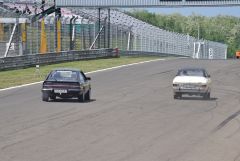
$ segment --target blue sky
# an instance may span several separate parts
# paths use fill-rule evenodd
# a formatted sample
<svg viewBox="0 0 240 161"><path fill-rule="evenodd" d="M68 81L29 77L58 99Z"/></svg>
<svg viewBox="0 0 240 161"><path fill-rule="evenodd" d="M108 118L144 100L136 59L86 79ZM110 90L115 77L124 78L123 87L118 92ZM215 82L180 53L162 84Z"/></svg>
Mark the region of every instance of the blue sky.
<svg viewBox="0 0 240 161"><path fill-rule="evenodd" d="M207 16L227 15L236 16L236 17L240 17L240 7L215 7L217 8L209 7L191 7L189 8L148 8L147 10L151 12L167 14L176 13L181 13L183 15L187 16L192 14L193 12L200 15Z"/></svg>

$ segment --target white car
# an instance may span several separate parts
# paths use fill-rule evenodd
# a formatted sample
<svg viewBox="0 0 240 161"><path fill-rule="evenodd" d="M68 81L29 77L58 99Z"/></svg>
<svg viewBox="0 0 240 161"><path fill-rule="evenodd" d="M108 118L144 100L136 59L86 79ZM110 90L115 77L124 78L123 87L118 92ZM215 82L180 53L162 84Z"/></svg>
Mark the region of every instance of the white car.
<svg viewBox="0 0 240 161"><path fill-rule="evenodd" d="M206 99L210 99L211 87L210 88L211 82L210 76L205 69L197 68L185 68L187 69L182 69L178 70L178 72L176 76L173 80L173 87L174 99L181 98L183 94L192 95L199 95Z"/></svg>

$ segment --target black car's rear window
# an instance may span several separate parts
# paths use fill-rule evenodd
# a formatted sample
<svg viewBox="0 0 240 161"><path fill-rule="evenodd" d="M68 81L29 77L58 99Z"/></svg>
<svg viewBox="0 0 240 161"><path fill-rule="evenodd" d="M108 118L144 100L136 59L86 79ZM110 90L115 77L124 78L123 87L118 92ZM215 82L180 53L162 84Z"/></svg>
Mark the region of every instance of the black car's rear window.
<svg viewBox="0 0 240 161"><path fill-rule="evenodd" d="M47 80L50 81L72 81L70 82L74 81L74 82L78 81L78 72L76 71L68 71L62 70L64 71L59 70L57 71L50 72L52 73L49 76Z"/></svg>
<svg viewBox="0 0 240 161"><path fill-rule="evenodd" d="M179 70L177 75L180 76L204 76L205 78L205 72L203 70L197 69L185 69L183 70Z"/></svg>

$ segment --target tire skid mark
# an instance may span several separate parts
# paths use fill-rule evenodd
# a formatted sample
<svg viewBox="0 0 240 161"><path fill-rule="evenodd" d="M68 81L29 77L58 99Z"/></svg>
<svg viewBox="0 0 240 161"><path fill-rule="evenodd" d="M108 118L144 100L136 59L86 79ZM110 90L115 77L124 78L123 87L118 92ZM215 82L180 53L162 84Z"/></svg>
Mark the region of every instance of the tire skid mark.
<svg viewBox="0 0 240 161"><path fill-rule="evenodd" d="M40 120L39 121L43 119L50 120L63 116L64 118L65 114L67 117L68 115L74 113L72 112L76 112L76 108L72 108L65 110L54 113L53 113L49 115L44 116L30 120L28 120L16 123L17 124L11 124L14 125L22 124L30 122L36 121Z"/></svg>
<svg viewBox="0 0 240 161"><path fill-rule="evenodd" d="M240 131L240 120L236 118L235 120L238 122L239 126L234 132L226 137L226 138L230 138L236 134Z"/></svg>
<svg viewBox="0 0 240 161"><path fill-rule="evenodd" d="M218 106L218 101L215 101L215 105L211 108L207 109L209 110L205 110L201 113L205 112L208 113L210 112L211 116L211 118L202 123L203 124L198 127L203 127L208 123L214 119L214 115L213 110L215 110Z"/></svg>
<svg viewBox="0 0 240 161"><path fill-rule="evenodd" d="M238 120L239 123L239 120L235 118L240 115L240 110L238 111L231 115L226 119L219 124L213 131L213 133L216 132L221 129L225 126L231 121L234 119ZM220 91L224 91L225 93L227 92L228 94L239 95L240 93L240 91L236 89L232 89L220 88L213 88ZM214 80L214 81L220 83L221 85L222 81L218 80ZM240 76L239 74L234 72L233 74L237 76L238 77ZM230 137L235 134L231 134L233 135L229 135L228 137ZM240 127L239 127L236 132L239 131ZM239 98L238 101L240 101Z"/></svg>
<svg viewBox="0 0 240 161"><path fill-rule="evenodd" d="M215 132L221 129L225 126L231 121L236 118L236 117L240 115L240 110L236 112L223 121L215 128L213 132Z"/></svg>
<svg viewBox="0 0 240 161"><path fill-rule="evenodd" d="M194 115L197 115L210 112L213 113L213 109L214 111L218 106L218 101L213 101L215 102L214 105L211 105L213 106L208 108L208 109L201 111L197 112L193 111L191 111L188 113L184 114L176 115L176 117L186 117Z"/></svg>
<svg viewBox="0 0 240 161"><path fill-rule="evenodd" d="M40 122L35 123L23 128L16 130L13 132L7 133L8 136L12 136L16 135L21 132L31 129L49 122L49 121L53 121L58 119L63 118L74 115L78 112L75 111L71 112L68 111L72 111L70 110L65 110L67 111L60 112L60 114L59 115L55 114L52 115L54 116L51 116L47 117L47 119ZM29 121L26 122L29 123L27 122L32 122L31 120ZM65 112L69 112L70 113L63 113ZM6 139L5 137L4 139ZM63 114L65 115L62 115Z"/></svg>
<svg viewBox="0 0 240 161"><path fill-rule="evenodd" d="M215 103L213 107L208 109L209 110L202 111L205 112L211 112L218 107L218 101L215 100Z"/></svg>
<svg viewBox="0 0 240 161"><path fill-rule="evenodd" d="M67 123L58 127L50 129L50 131L42 133L43 134L38 134L28 138L22 139L6 145L2 147L1 146L1 151L3 151L13 146L18 144L23 143L26 141L33 140L36 138L43 136L49 133L51 133L52 130L54 130L64 127L69 124L73 123L73 121L71 121ZM78 121L82 121L86 119L86 118L90 118L90 119L95 117L99 115L96 113L95 113L93 114L88 115L83 118L78 120ZM17 131L19 132L30 129L36 127L34 126L27 128ZM53 121L54 119L50 120L47 120L43 122L41 124L37 124L40 125L46 123L49 121ZM76 114L76 113L77 112L73 113ZM70 116L70 115L71 114L67 115ZM55 119L57 119L56 117ZM15 132L14 134L16 134Z"/></svg>
<svg viewBox="0 0 240 161"><path fill-rule="evenodd" d="M31 138L20 140L16 142L9 144L6 145L2 147L1 146L1 150L2 152L7 149L13 146L24 142L28 140L34 139L36 137L31 137Z"/></svg>
<svg viewBox="0 0 240 161"><path fill-rule="evenodd" d="M2 151L7 149L13 146L18 144L23 143L26 141L33 140L36 138L43 136L49 133L51 133L51 131L56 130L61 128L66 127L71 124L74 123L81 121L83 121L87 119L92 119L99 116L99 115L104 114L113 110L115 110L115 106L107 108L104 110L89 114L84 116L79 119L75 120L71 120L62 125L60 125L57 127L53 128L46 132L39 134L33 136L28 138L22 139L6 145L0 148L1 150ZM78 112L74 112L67 114L63 116L58 116L58 117L46 120L39 124L36 125L41 125L45 123L48 123L48 121L53 121L57 119L74 115L78 114ZM33 127L30 127L23 129L19 131L17 132L19 132L30 129L35 127L36 126L31 126ZM12 133L15 134L17 133Z"/></svg>
<svg viewBox="0 0 240 161"><path fill-rule="evenodd" d="M236 133L240 131L240 119L236 118L235 120L236 120L239 126L235 131L236 132L234 132L226 137L226 138L230 138L236 134ZM240 99L238 97L238 101L240 104ZM240 158L240 154L239 152L239 156Z"/></svg>
<svg viewBox="0 0 240 161"><path fill-rule="evenodd" d="M64 115L63 116L74 110L74 108L70 108L72 109L69 109L62 111L54 113L53 114L40 117L30 120L23 121L11 124L8 126L14 126L24 124L31 122L37 121L41 121L43 119L47 119L44 121L50 120L56 117L59 117L60 115Z"/></svg>
<svg viewBox="0 0 240 161"><path fill-rule="evenodd" d="M234 161L239 161L240 159L240 152L234 159Z"/></svg>
<svg viewBox="0 0 240 161"><path fill-rule="evenodd" d="M175 71L173 70L168 70L166 71L165 71L157 73L151 74L151 76L154 76L163 74L167 74Z"/></svg>
<svg viewBox="0 0 240 161"><path fill-rule="evenodd" d="M182 129L182 126L174 126L174 127L156 136L151 138L148 142L146 142L139 146L139 148L135 150L134 151L127 154L121 158L115 161L121 161L130 160L136 156L140 154L148 152L157 142L159 140L163 137L169 134L171 134L175 132L177 130ZM176 155L172 157L174 158L178 158L188 152L190 150L184 149L179 153L181 154L174 154ZM206 139L204 137L200 137L194 141L190 144L195 145L196 145ZM176 160L174 159L168 158L168 160L166 161Z"/></svg>

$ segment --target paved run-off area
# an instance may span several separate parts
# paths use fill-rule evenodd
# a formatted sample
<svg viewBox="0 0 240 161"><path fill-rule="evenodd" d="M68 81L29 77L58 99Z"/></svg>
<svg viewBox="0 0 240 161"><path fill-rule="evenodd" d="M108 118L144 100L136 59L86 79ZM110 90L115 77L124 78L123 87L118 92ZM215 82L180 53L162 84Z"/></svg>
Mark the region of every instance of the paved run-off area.
<svg viewBox="0 0 240 161"><path fill-rule="evenodd" d="M41 85L39 84L0 92L0 161L7 161L240 161L240 88L239 84L240 76L240 61L234 60L202 60L180 59L163 60L95 73L88 75L92 77L92 101L84 103L80 103L74 100L70 100L51 102L41 102ZM180 100L174 100L172 90L172 80L179 67L205 67L211 75L213 83L211 96L211 100L203 100L198 97L187 97Z"/></svg>

